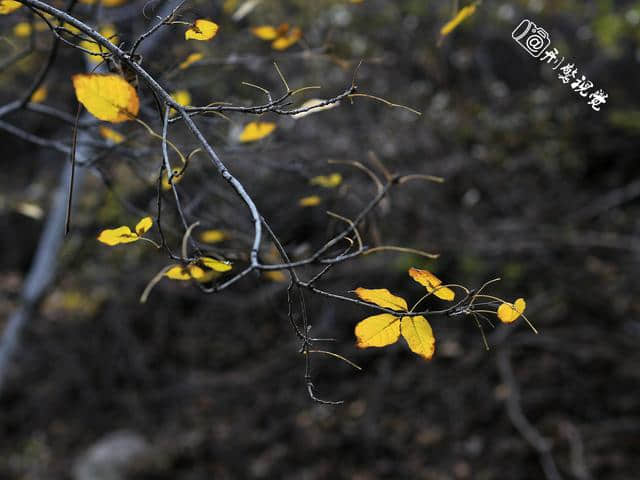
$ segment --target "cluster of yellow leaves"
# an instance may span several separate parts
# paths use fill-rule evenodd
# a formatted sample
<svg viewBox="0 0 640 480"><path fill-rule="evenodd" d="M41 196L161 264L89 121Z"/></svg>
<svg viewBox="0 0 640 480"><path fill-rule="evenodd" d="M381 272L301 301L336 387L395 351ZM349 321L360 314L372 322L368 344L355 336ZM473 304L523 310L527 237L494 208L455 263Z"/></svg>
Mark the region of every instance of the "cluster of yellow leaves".
<svg viewBox="0 0 640 480"><path fill-rule="evenodd" d="M466 6L459 11L454 17L441 28L440 33L441 37L447 36L461 23L466 19L475 13L478 3L479 2L474 2L473 4Z"/></svg>
<svg viewBox="0 0 640 480"><path fill-rule="evenodd" d="M108 229L101 231L98 237L97 240L110 246L114 246L120 244L131 243L140 240L144 234L152 227L153 223L151 217L145 217L138 222L135 227L135 231L132 231L129 226L121 226L114 229Z"/></svg>
<svg viewBox="0 0 640 480"><path fill-rule="evenodd" d="M256 141L261 139L271 134L276 128L276 124L272 122L258 122L254 121L246 124L241 132L239 136L239 142L246 143Z"/></svg>
<svg viewBox="0 0 640 480"><path fill-rule="evenodd" d="M313 196L302 197L304 198L299 199L298 204L299 206L304 207L311 207L316 206L320 204L322 200L320 196L315 195L311 195Z"/></svg>
<svg viewBox="0 0 640 480"><path fill-rule="evenodd" d="M166 271L164 275L169 278L175 280L187 280L194 279L204 283L214 278L217 274L231 270L232 266L230 262L218 260L210 257L202 257L196 262L190 263L186 265L173 265Z"/></svg>
<svg viewBox="0 0 640 480"><path fill-rule="evenodd" d="M16 1L12 0L0 0L0 15L6 15L11 13L18 9L22 6L22 4Z"/></svg>
<svg viewBox="0 0 640 480"><path fill-rule="evenodd" d="M432 358L435 351L435 339L431 326L424 316L404 316L385 313L368 317L358 323L355 328L355 334L358 340L357 344L358 348L381 347L395 343L401 334L413 352L428 360ZM406 301L402 298L394 295L386 289L371 289L359 288L354 292L364 301L399 312L407 312L408 308Z"/></svg>
<svg viewBox="0 0 640 480"><path fill-rule="evenodd" d="M189 54L186 59L182 62L181 62L178 67L181 71L182 70L186 69L193 64L201 60L204 56L204 54L197 52Z"/></svg>
<svg viewBox="0 0 640 480"><path fill-rule="evenodd" d="M302 35L301 29L297 27L291 28L288 23L283 23L276 27L269 25L265 25L251 28L251 31L255 36L263 40L271 42L271 46L273 49L281 51L287 49L299 41Z"/></svg>
<svg viewBox="0 0 640 480"><path fill-rule="evenodd" d="M220 27L214 22L209 20L203 19L197 19L191 26L190 28L185 31L185 40L195 40L204 41L212 39L217 33Z"/></svg>
<svg viewBox="0 0 640 480"><path fill-rule="evenodd" d="M333 173L329 175L323 175L314 177L310 179L310 184L315 185L326 188L334 188L340 185L342 181L342 175L339 173Z"/></svg>
<svg viewBox="0 0 640 480"><path fill-rule="evenodd" d="M77 99L91 114L101 120L116 123L127 121L137 116L139 109L139 99L135 88L119 75L115 74L76 74L72 78L74 88Z"/></svg>

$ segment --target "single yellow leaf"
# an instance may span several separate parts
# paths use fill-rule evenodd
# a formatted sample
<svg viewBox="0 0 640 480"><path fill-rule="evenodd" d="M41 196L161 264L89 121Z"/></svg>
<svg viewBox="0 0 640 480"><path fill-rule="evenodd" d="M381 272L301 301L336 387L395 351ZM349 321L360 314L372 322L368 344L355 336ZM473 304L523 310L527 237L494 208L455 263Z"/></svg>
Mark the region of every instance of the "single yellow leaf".
<svg viewBox="0 0 640 480"><path fill-rule="evenodd" d="M445 24L441 29L440 33L443 37L447 35L452 31L462 22L469 17L475 13L477 6L476 2L463 8L457 13L455 17Z"/></svg>
<svg viewBox="0 0 640 480"><path fill-rule="evenodd" d="M185 266L179 265L175 265L164 274L169 278L176 280L189 280L193 278L197 280L203 278L205 275L205 271L199 267L192 264Z"/></svg>
<svg viewBox="0 0 640 480"><path fill-rule="evenodd" d="M191 53L184 61L180 63L178 69L183 70L202 59L205 56L201 53L197 52L198 53Z"/></svg>
<svg viewBox="0 0 640 480"><path fill-rule="evenodd" d="M148 216L143 218L136 224L135 229L136 233L140 236L141 236L145 233L152 227L153 223L152 217Z"/></svg>
<svg viewBox="0 0 640 480"><path fill-rule="evenodd" d="M421 316L407 317L402 317L401 328L401 334L405 339L410 349L415 353L428 360L432 358L435 351L435 338L431 326L425 317Z"/></svg>
<svg viewBox="0 0 640 480"><path fill-rule="evenodd" d="M440 279L430 272L426 270L417 269L412 267L408 272L411 277L417 282L426 287L426 288L429 293L433 292L437 297L447 301L452 301L455 297L455 292L449 288L441 286L442 282Z"/></svg>
<svg viewBox="0 0 640 480"><path fill-rule="evenodd" d="M135 88L117 74L76 74L72 78L76 96L79 102L83 104L88 111L98 119L115 123L124 122L138 115L139 107L139 100Z"/></svg>
<svg viewBox="0 0 640 480"><path fill-rule="evenodd" d="M281 51L287 49L291 46L298 42L302 35L302 30L296 27L286 34L274 40L271 45L273 49Z"/></svg>
<svg viewBox="0 0 640 480"><path fill-rule="evenodd" d="M214 244L225 240L229 237L226 233L220 230L204 230L199 236L200 240L205 243Z"/></svg>
<svg viewBox="0 0 640 480"><path fill-rule="evenodd" d="M388 289L373 289L357 288L355 291L356 295L361 299L367 302L375 304L381 307L388 308L398 311L406 311L408 308L406 301L402 298L391 294Z"/></svg>
<svg viewBox="0 0 640 480"><path fill-rule="evenodd" d="M526 307L526 301L522 298L518 298L514 304L509 303L505 302L500 305L497 311L497 315L500 320L505 323L510 323L514 321L521 316L524 311Z"/></svg>
<svg viewBox="0 0 640 480"><path fill-rule="evenodd" d="M226 261L222 261L208 257L203 257L199 260L204 266L210 269L214 270L218 272L225 272L231 270L232 266L230 262Z"/></svg>
<svg viewBox="0 0 640 480"><path fill-rule="evenodd" d="M319 176L313 177L310 181L310 185L317 185L326 188L334 188L341 184L342 180L342 175L339 173L334 173L324 176Z"/></svg>
<svg viewBox="0 0 640 480"><path fill-rule="evenodd" d="M239 141L243 143L251 142L259 140L267 136L273 132L276 128L276 124L272 122L259 122L253 121L246 124L239 136Z"/></svg>
<svg viewBox="0 0 640 480"><path fill-rule="evenodd" d="M194 24L190 28L185 31L185 40L198 40L203 41L212 39L217 33L219 27L216 23L209 20L201 19L197 19Z"/></svg>
<svg viewBox="0 0 640 480"><path fill-rule="evenodd" d="M316 206L320 204L322 200L321 197L320 197L316 195L312 195L314 196L309 196L299 199L298 204L299 206L304 207L311 207Z"/></svg>
<svg viewBox="0 0 640 480"><path fill-rule="evenodd" d="M13 28L13 32L16 37L20 37L22 38L30 36L32 32L32 27L30 23L26 22L18 22Z"/></svg>
<svg viewBox="0 0 640 480"><path fill-rule="evenodd" d="M180 90L173 92L171 95L174 100L179 104L183 106L187 106L191 103L192 97L191 99L191 94L186 90Z"/></svg>
<svg viewBox="0 0 640 480"><path fill-rule="evenodd" d="M97 238L97 240L110 246L138 241L140 237L127 226L123 226L113 229L107 229L102 231Z"/></svg>
<svg viewBox="0 0 640 480"><path fill-rule="evenodd" d="M311 114L335 108L341 105L339 101L334 102L323 105L326 100L318 99L309 99L302 104L298 109L310 109L290 116L295 119L303 118Z"/></svg>
<svg viewBox="0 0 640 480"><path fill-rule="evenodd" d="M18 9L22 6L22 3L16 2L18 1L8 0L0 0L0 15L6 15L11 13Z"/></svg>
<svg viewBox="0 0 640 480"><path fill-rule="evenodd" d="M35 90L30 99L31 102L36 103L40 103L46 100L48 94L48 90L46 86L41 86Z"/></svg>
<svg viewBox="0 0 640 480"><path fill-rule="evenodd" d="M126 139L123 135L116 131L110 128L104 126L100 126L99 131L100 135L104 138L111 141L116 144L122 143Z"/></svg>
<svg viewBox="0 0 640 480"><path fill-rule="evenodd" d="M267 272L263 272L263 276L269 280L282 283L287 281L288 279L286 275L283 271L265 271Z"/></svg>
<svg viewBox="0 0 640 480"><path fill-rule="evenodd" d="M268 41L272 41L278 37L278 31L274 26L267 25L260 26L251 28L251 33L257 37L263 40Z"/></svg>
<svg viewBox="0 0 640 480"><path fill-rule="evenodd" d="M108 51L98 43L91 40L82 40L79 44L79 46L93 53L88 53L88 60L94 64L100 64L103 60L103 54ZM113 43L117 43L118 41L115 28L113 25L104 25L98 32ZM65 24L65 27L72 32L77 34L81 31L69 24Z"/></svg>
<svg viewBox="0 0 640 480"><path fill-rule="evenodd" d="M355 334L357 338L357 348L380 347L386 346L396 342L400 335L400 318L387 313L368 317L358 323L355 328Z"/></svg>
<svg viewBox="0 0 640 480"><path fill-rule="evenodd" d="M174 168L172 171L171 183L175 185L181 181L185 173L186 172L178 168ZM169 190L172 188L170 182L169 184L168 176L165 171L163 174L162 183L162 188L165 190Z"/></svg>

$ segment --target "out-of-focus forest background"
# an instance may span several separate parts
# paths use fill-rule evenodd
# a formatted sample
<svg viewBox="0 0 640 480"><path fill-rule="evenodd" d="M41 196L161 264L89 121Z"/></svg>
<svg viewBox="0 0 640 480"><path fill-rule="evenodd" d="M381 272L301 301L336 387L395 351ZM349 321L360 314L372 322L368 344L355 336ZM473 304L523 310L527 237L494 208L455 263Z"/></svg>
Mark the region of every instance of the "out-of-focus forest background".
<svg viewBox="0 0 640 480"><path fill-rule="evenodd" d="M341 225L324 211L353 215L376 191L362 171L327 160L370 162L373 155L394 172L443 176L444 184L413 182L402 185L373 213L363 233L368 244L399 245L442 254L436 261L394 251L368 255L337 266L321 280L327 290L344 294L358 287L383 288L416 300L423 290L406 276L408 266L428 268L446 280L476 288L491 278L503 278L490 291L508 299L527 298L527 314L541 332L537 336L520 321L487 331L491 350L486 352L472 318L439 318L432 321L437 340L435 358L426 363L401 344L383 349L357 350L352 330L367 309L308 295L313 335L337 339L327 347L364 367L360 372L329 356L314 356L313 380L320 397L346 401L342 407L323 406L310 401L304 385L304 360L287 319L286 283L254 274L218 295L204 295L187 282L160 281L144 305L138 300L149 279L168 263L165 255L144 244L107 247L95 241L99 230L154 215L159 144L147 139L141 127L130 127L144 142L135 155L117 149L97 160L76 192L72 229L58 255L55 281L26 326L0 397L0 478L19 479L263 479L632 479L640 473L640 162L640 1L488 1L438 45L440 28L454 15L457 2L412 0L316 1L262 1L239 22L230 17L243 2L187 2L185 12L216 20L221 28L213 42L195 45L184 41L182 29L169 27L160 44L145 54L144 64L169 90L188 89L197 105L215 101L262 103L265 96L242 81L278 91L283 87L271 61L275 59L292 88L321 85L312 95L328 98L348 88L359 60L358 89L423 112L422 116L363 97L301 119L265 114L278 128L269 138L248 147L232 142L234 128L248 118L206 118L206 133L230 169L246 186L289 250L303 255ZM0 330L18 305L68 155L21 140L4 128L0 132L4 166L0 184ZM217 173L197 157L179 185L189 214L205 227L226 230L231 238L215 247L238 264L251 241L251 224ZM598 113L558 78L559 71L527 54L510 33L526 17L548 31L554 47L609 96ZM122 41L132 41L152 23L154 7L140 0L111 9L79 4L74 13L96 27L113 23ZM74 116L77 107L69 76L85 70L83 54L63 44L47 82L50 104ZM52 34L42 30L36 39L43 49L0 71L0 106L12 101L29 84L44 60ZM71 144L72 126L23 110L0 119L39 136ZM248 33L251 26L286 22L302 28L303 39L282 53ZM1 54L6 58L29 40L15 36L14 24L29 17L26 9L0 18ZM309 177L340 171L345 182L337 189L309 185ZM171 138L188 152L195 144L178 125ZM94 466L104 457L126 474L111 477ZM205 54L201 62L181 71L176 67L193 50ZM169 234L179 241L179 221L169 202ZM161 128L149 97L140 117ZM301 208L299 198L320 195L320 206ZM101 141L95 124L84 129Z"/></svg>

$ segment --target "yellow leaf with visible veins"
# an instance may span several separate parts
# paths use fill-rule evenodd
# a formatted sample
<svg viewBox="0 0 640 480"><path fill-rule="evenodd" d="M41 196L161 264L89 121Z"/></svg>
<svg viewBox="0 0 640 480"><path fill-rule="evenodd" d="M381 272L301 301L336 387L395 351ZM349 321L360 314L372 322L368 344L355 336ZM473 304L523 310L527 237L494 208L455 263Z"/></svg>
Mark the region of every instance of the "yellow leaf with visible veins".
<svg viewBox="0 0 640 480"><path fill-rule="evenodd" d="M93 115L101 120L117 123L124 122L138 115L139 108L139 100L135 88L117 74L76 74L72 78L76 96L79 102Z"/></svg>
<svg viewBox="0 0 640 480"><path fill-rule="evenodd" d="M426 270L417 269L412 267L408 272L411 277L417 282L426 287L426 288L429 293L433 292L437 297L447 301L452 301L455 297L455 292L447 287L441 287L442 281L432 273Z"/></svg>
<svg viewBox="0 0 640 480"><path fill-rule="evenodd" d="M358 340L357 344L358 348L381 347L395 343L398 339L400 334L400 319L387 313L368 317L359 322L355 328L355 334Z"/></svg>
<svg viewBox="0 0 640 480"><path fill-rule="evenodd" d="M373 289L357 288L355 291L356 295L361 299L367 302L372 303L381 307L399 311L406 311L408 308L406 301L402 298L394 295L387 289Z"/></svg>
<svg viewBox="0 0 640 480"><path fill-rule="evenodd" d="M219 27L216 23L209 20L201 19L197 19L191 27L185 31L185 40L197 40L204 41L212 39L216 35L218 31Z"/></svg>
<svg viewBox="0 0 640 480"><path fill-rule="evenodd" d="M415 353L428 360L432 358L435 351L435 338L431 326L425 317L421 316L416 316L412 317L403 317L401 323L401 333L407 342L410 349Z"/></svg>

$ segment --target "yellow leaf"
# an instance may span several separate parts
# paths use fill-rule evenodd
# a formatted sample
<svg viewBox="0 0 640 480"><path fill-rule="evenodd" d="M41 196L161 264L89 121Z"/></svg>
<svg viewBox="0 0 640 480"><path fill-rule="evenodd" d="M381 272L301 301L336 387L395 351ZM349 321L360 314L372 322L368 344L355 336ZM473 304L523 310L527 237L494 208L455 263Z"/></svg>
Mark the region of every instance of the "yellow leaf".
<svg viewBox="0 0 640 480"><path fill-rule="evenodd" d="M355 291L356 295L361 299L367 302L375 304L381 307L388 308L398 311L406 311L408 308L406 301L402 298L391 294L388 289L373 289L357 288Z"/></svg>
<svg viewBox="0 0 640 480"><path fill-rule="evenodd" d="M48 91L46 86L45 86L41 86L35 90L30 99L31 102L36 103L40 103L47 99Z"/></svg>
<svg viewBox="0 0 640 480"><path fill-rule="evenodd" d="M211 244L216 243L223 241L228 238L227 234L220 230L205 230L198 236L202 242Z"/></svg>
<svg viewBox="0 0 640 480"><path fill-rule="evenodd" d="M129 243L137 241L140 237L127 226L123 226L113 229L107 229L102 231L96 239L101 242L106 244L112 246L120 244Z"/></svg>
<svg viewBox="0 0 640 480"><path fill-rule="evenodd" d="M302 35L302 30L296 27L286 34L274 40L271 45L273 49L281 51L286 49L298 42Z"/></svg>
<svg viewBox="0 0 640 480"><path fill-rule="evenodd" d="M341 184L342 180L342 175L339 173L333 173L326 176L319 176L313 177L310 181L310 185L317 185L326 188L334 188Z"/></svg>
<svg viewBox="0 0 640 480"><path fill-rule="evenodd" d="M79 102L83 104L88 111L100 120L118 123L129 120L137 115L139 110L139 100L135 88L117 74L76 74L72 78L76 96Z"/></svg>
<svg viewBox="0 0 640 480"><path fill-rule="evenodd" d="M202 59L205 56L201 53L192 53L181 63L180 63L178 69L183 70Z"/></svg>
<svg viewBox="0 0 640 480"><path fill-rule="evenodd" d="M521 316L524 311L526 307L526 301L522 298L518 298L514 304L509 303L505 302L500 305L497 311L497 315L500 320L505 323L510 323L514 321Z"/></svg>
<svg viewBox="0 0 640 480"><path fill-rule="evenodd" d="M141 236L145 233L152 227L153 223L152 217L148 216L143 218L136 224L135 229L136 233L140 236Z"/></svg>
<svg viewBox="0 0 640 480"><path fill-rule="evenodd" d="M191 102L191 94L186 90L180 90L173 92L171 95L174 100L179 104L183 106L188 106Z"/></svg>
<svg viewBox="0 0 640 480"><path fill-rule="evenodd" d="M204 266L210 269L214 270L218 272L225 272L231 270L232 266L230 262L222 261L208 257L203 257L199 260Z"/></svg>
<svg viewBox="0 0 640 480"><path fill-rule="evenodd" d="M0 0L0 15L6 15L11 13L18 9L22 6L22 4L16 1L10 0Z"/></svg>
<svg viewBox="0 0 640 480"><path fill-rule="evenodd" d="M403 317L401 324L401 332L411 350L415 353L428 360L432 358L435 351L435 338L431 326L425 317L421 316L415 316L413 317Z"/></svg>
<svg viewBox="0 0 640 480"><path fill-rule="evenodd" d="M368 317L358 323L355 328L355 334L357 338L357 346L360 348L377 347L381 347L395 343L398 339L400 334L400 319L387 313Z"/></svg>
<svg viewBox="0 0 640 480"><path fill-rule="evenodd" d="M203 278L205 274L204 270L197 266L192 264L185 266L179 265L175 265L164 274L169 278L176 280L182 280L199 279Z"/></svg>
<svg viewBox="0 0 640 480"><path fill-rule="evenodd" d="M445 24L441 29L440 33L443 37L447 35L452 31L462 22L476 12L477 3L474 3L463 8L457 13L455 17Z"/></svg>
<svg viewBox="0 0 640 480"><path fill-rule="evenodd" d="M321 105L326 101L321 99L309 99L302 104L298 109L310 109L296 114L291 115L292 118L297 119L302 118L311 114L335 108L339 106L340 102L335 102L324 105Z"/></svg>
<svg viewBox="0 0 640 480"><path fill-rule="evenodd" d="M91 52L88 56L89 61L94 64L98 64L102 62L103 58L102 54L107 52L107 50L99 44L91 40L82 40L78 45ZM99 33L113 43L117 43L118 41L115 29L113 25L106 25L99 30ZM74 33L78 34L81 32L76 28L69 24L65 24L65 27Z"/></svg>
<svg viewBox="0 0 640 480"><path fill-rule="evenodd" d="M251 28L251 33L257 37L263 40L268 41L272 41L278 37L278 31L274 26L267 25L260 26Z"/></svg>
<svg viewBox="0 0 640 480"><path fill-rule="evenodd" d="M99 131L100 135L104 138L111 141L116 144L122 143L126 139L123 135L118 132L114 130L104 126L100 126Z"/></svg>
<svg viewBox="0 0 640 480"><path fill-rule="evenodd" d="M263 276L269 280L282 283L287 281L287 277L285 273L281 271L265 271L267 272L263 272Z"/></svg>
<svg viewBox="0 0 640 480"><path fill-rule="evenodd" d="M32 32L32 28L30 23L26 22L18 22L13 28L13 32L16 37L26 37L30 36Z"/></svg>
<svg viewBox="0 0 640 480"><path fill-rule="evenodd" d="M212 39L216 35L219 28L217 24L209 20L201 19L197 19L194 24L190 28L185 31L185 40L198 40L203 41Z"/></svg>
<svg viewBox="0 0 640 480"><path fill-rule="evenodd" d="M447 301L452 301L455 297L455 292L447 287L441 287L442 281L429 271L417 269L412 267L408 273L415 281L426 287L426 288L429 293L433 292L437 297Z"/></svg>
<svg viewBox="0 0 640 480"><path fill-rule="evenodd" d="M273 132L276 128L276 124L272 122L257 122L253 121L245 125L239 137L239 141L243 143L251 142L259 140L267 136Z"/></svg>
<svg viewBox="0 0 640 480"><path fill-rule="evenodd" d="M311 207L319 205L322 201L320 197L316 195L312 195L314 196L309 196L301 198L298 202L298 205L302 207Z"/></svg>

